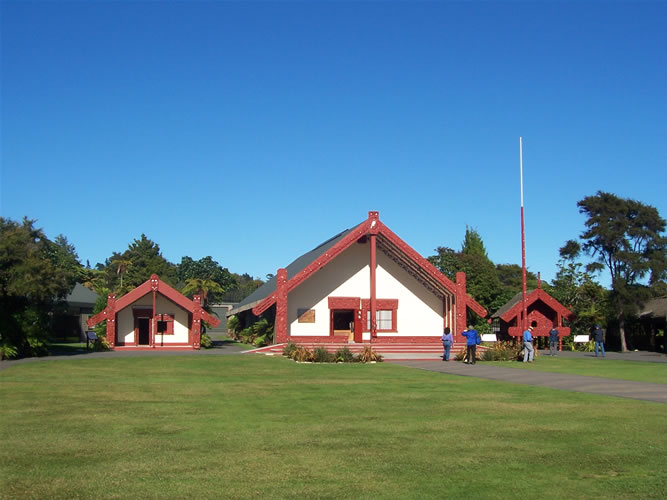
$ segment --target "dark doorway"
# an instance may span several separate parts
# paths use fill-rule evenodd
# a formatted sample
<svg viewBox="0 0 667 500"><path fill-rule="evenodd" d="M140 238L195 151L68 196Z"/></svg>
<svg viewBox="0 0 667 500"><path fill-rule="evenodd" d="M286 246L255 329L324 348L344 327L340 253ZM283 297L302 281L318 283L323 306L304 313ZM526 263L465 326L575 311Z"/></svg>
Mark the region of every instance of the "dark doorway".
<svg viewBox="0 0 667 500"><path fill-rule="evenodd" d="M347 337L348 341L352 341L353 339L355 315L353 310L333 310L331 316L331 335L342 336Z"/></svg>
<svg viewBox="0 0 667 500"><path fill-rule="evenodd" d="M138 336L138 345L149 345L150 335L150 318L137 318Z"/></svg>

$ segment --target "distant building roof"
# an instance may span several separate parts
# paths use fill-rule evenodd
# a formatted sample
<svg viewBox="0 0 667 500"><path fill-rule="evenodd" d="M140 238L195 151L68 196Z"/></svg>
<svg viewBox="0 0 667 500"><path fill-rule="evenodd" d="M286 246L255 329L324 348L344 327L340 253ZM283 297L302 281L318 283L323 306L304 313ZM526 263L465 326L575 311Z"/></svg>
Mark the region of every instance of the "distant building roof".
<svg viewBox="0 0 667 500"><path fill-rule="evenodd" d="M99 297L98 294L87 288L80 283L76 283L71 293L66 297L66 301L70 306L81 307L93 307Z"/></svg>
<svg viewBox="0 0 667 500"><path fill-rule="evenodd" d="M639 315L642 317L653 318L667 318L667 297L658 297L660 298L655 298L647 302L642 309Z"/></svg>

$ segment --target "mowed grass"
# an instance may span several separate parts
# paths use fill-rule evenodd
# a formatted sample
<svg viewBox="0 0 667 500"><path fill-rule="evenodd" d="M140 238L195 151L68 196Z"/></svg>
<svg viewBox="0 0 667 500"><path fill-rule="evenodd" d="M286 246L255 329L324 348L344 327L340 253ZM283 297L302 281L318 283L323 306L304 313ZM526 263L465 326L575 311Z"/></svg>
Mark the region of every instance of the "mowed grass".
<svg viewBox="0 0 667 500"><path fill-rule="evenodd" d="M246 356L187 356L47 361L13 366L0 372L0 496L8 498L444 498L664 498L667 488L667 405L655 403L545 389L427 372L390 364L360 365L296 364L282 357Z"/></svg>
<svg viewBox="0 0 667 500"><path fill-rule="evenodd" d="M597 358L588 356L579 358L553 357L546 355L537 356L533 363L511 362L504 361L488 362L489 366L496 366L538 371L600 377L633 381L667 384L667 363L615 360L604 358Z"/></svg>

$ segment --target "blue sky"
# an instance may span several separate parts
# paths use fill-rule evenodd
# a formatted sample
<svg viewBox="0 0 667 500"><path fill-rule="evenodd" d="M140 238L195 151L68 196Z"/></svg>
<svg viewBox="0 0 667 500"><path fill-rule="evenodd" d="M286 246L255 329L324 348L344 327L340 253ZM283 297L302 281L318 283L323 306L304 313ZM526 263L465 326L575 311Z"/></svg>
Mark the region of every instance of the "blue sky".
<svg viewBox="0 0 667 500"><path fill-rule="evenodd" d="M667 2L22 2L2 1L1 215L12 219L35 218L50 238L62 233L74 244L82 262L99 263L144 233L159 244L165 258L177 263L184 254L196 259L208 255L232 271L262 278L335 234L366 219L368 210L379 210L381 220L425 257L439 245L459 249L467 224L480 232L493 262L520 264L519 135L524 137L524 182L528 268L549 280L555 276L559 246L582 232L584 219L575 203L601 189L655 206L667 218L665 197L667 150Z"/></svg>

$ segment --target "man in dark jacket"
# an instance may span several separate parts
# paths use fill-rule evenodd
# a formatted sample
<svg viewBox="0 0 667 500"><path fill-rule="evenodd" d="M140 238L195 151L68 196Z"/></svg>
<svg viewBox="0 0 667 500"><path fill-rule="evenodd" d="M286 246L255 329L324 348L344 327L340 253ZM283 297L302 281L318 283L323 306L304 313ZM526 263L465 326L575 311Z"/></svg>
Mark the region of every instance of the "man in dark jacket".
<svg viewBox="0 0 667 500"><path fill-rule="evenodd" d="M595 328L592 333L593 339L595 342L595 356L598 357L599 349L601 350L601 356L605 358L604 339L604 332L599 324L594 326Z"/></svg>
<svg viewBox="0 0 667 500"><path fill-rule="evenodd" d="M476 346L479 342L478 332L474 329L472 325L469 325L467 329L462 332L462 335L467 338L466 344L467 348L467 352L466 356L467 360L466 362L474 365L476 362Z"/></svg>
<svg viewBox="0 0 667 500"><path fill-rule="evenodd" d="M550 355L552 356L556 356L556 354L558 346L558 331L554 325L550 331L549 330L549 335Z"/></svg>

